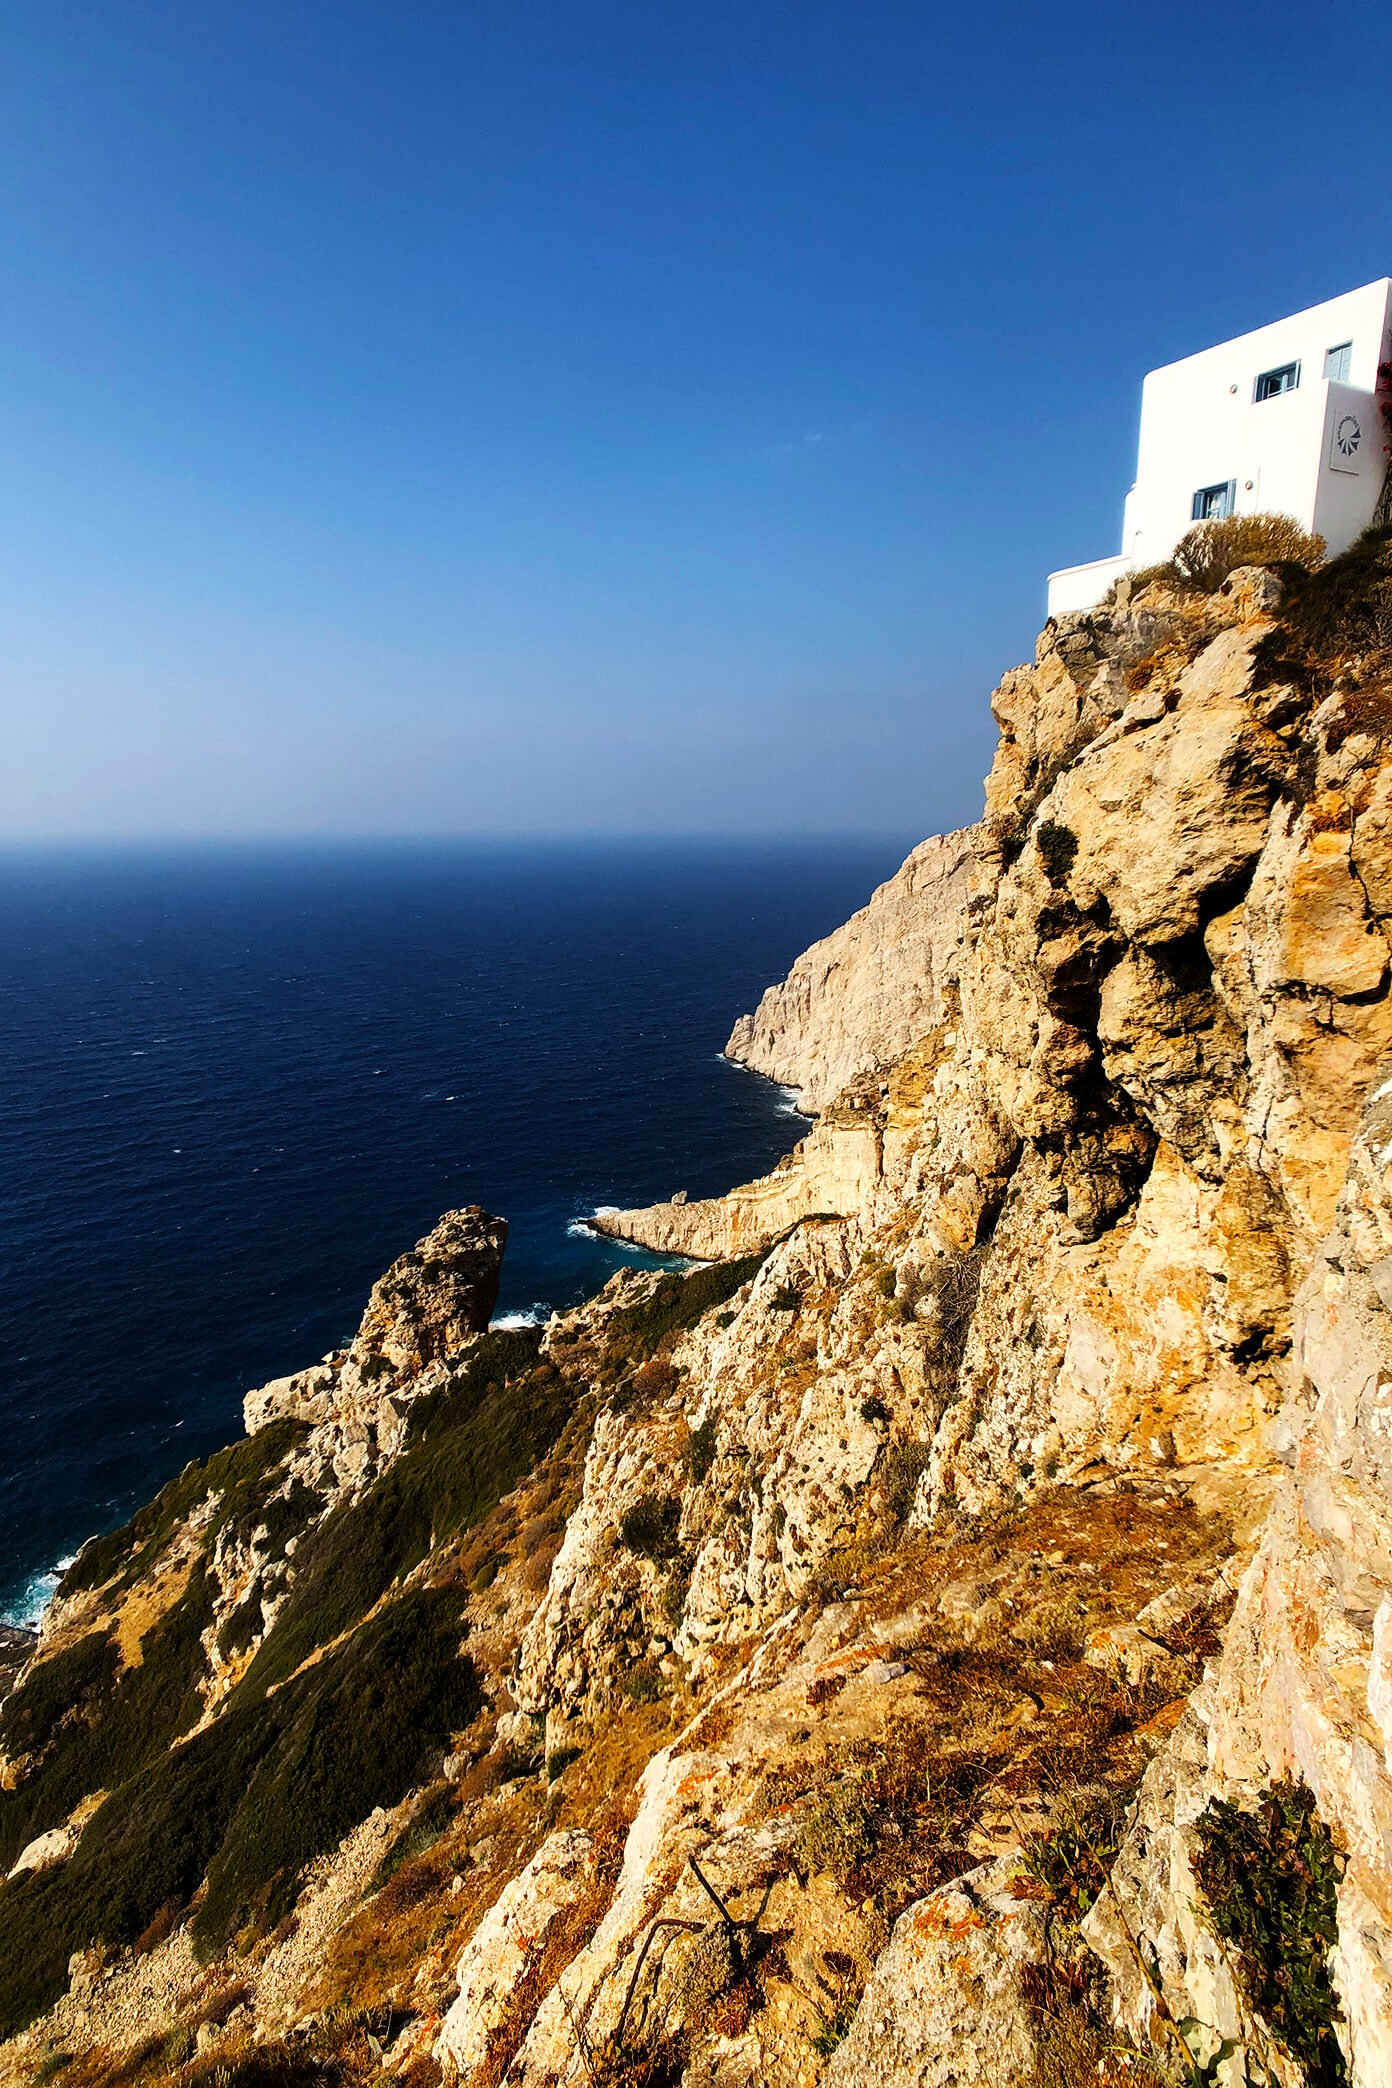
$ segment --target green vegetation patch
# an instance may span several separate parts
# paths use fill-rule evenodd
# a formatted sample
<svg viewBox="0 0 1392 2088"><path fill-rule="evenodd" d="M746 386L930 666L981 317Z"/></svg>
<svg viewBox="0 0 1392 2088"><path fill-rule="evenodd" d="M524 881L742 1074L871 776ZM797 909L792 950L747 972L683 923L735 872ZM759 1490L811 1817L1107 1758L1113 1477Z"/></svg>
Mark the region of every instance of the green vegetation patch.
<svg viewBox="0 0 1392 2088"><path fill-rule="evenodd" d="M1021 1853L1026 1874L1067 1918L1076 1923L1090 1910L1106 1885L1117 1850L1123 1823L1119 1805L1108 1795L1100 1795L1080 1813L1072 1808L1045 1836L1025 1839Z"/></svg>
<svg viewBox="0 0 1392 2088"><path fill-rule="evenodd" d="M880 1458L876 1472L884 1487L887 1506L894 1523L906 1523L914 1504L920 1482L931 1461L931 1444L906 1439L887 1446Z"/></svg>
<svg viewBox="0 0 1392 2088"><path fill-rule="evenodd" d="M23 1683L0 1705L0 1744L11 1757L42 1750L53 1740L63 1719L77 1725L91 1719L115 1676L119 1655L114 1641L105 1630L97 1630L31 1667Z"/></svg>
<svg viewBox="0 0 1392 2088"><path fill-rule="evenodd" d="M190 1463L123 1527L88 1541L60 1584L59 1595L70 1596L102 1585L119 1574L124 1585L130 1585L158 1555L176 1528L202 1500L216 1491L222 1498L206 1540L209 1545L225 1525L234 1522L250 1530L260 1519L266 1496L272 1489L272 1478L307 1432L302 1424L287 1419L278 1421L199 1462Z"/></svg>
<svg viewBox="0 0 1392 2088"><path fill-rule="evenodd" d="M432 1787L415 1807L408 1822L392 1840L374 1872L370 1889L376 1892L407 1864L425 1854L440 1841L454 1821L458 1811L456 1787L442 1782Z"/></svg>
<svg viewBox="0 0 1392 2088"><path fill-rule="evenodd" d="M631 1664L623 1674L621 1685L624 1693L631 1701L641 1704L655 1703L663 1692L663 1678L657 1660L650 1658L643 1658Z"/></svg>
<svg viewBox="0 0 1392 2088"><path fill-rule="evenodd" d="M674 1557L678 1548L678 1533L681 1515L681 1500L675 1496L664 1496L649 1492L624 1511L618 1526L619 1541L625 1548L655 1561L665 1561Z"/></svg>
<svg viewBox="0 0 1392 2088"><path fill-rule="evenodd" d="M212 1616L211 1593L200 1561L183 1596L143 1638L140 1664L117 1674L116 1645L103 1634L91 1634L63 1653L39 1664L0 1714L0 1734L8 1751L20 1746L40 1751L39 1766L12 1791L0 1792L0 1870L8 1869L26 1843L36 1835L62 1823L81 1799L94 1791L115 1789L196 1722L203 1708L197 1684L205 1665L201 1636Z"/></svg>
<svg viewBox="0 0 1392 2088"><path fill-rule="evenodd" d="M1280 1781L1267 1789L1252 1812L1224 1800L1214 1800L1195 1824L1199 1847L1195 1868L1219 1935L1229 1944L1246 2000L1285 2051L1299 2062L1312 2088L1340 2088L1349 2078L1334 2027L1339 2013L1327 1959L1337 1936L1337 1889L1345 1864L1317 1810L1313 1795L1306 1785Z"/></svg>
<svg viewBox="0 0 1392 2088"><path fill-rule="evenodd" d="M707 1312L723 1305L756 1274L766 1257L762 1252L732 1261L710 1264L689 1273L667 1272L660 1276L646 1299L617 1311L608 1323L606 1334L615 1362L635 1365L649 1358L665 1340L696 1325Z"/></svg>
<svg viewBox="0 0 1392 2088"><path fill-rule="evenodd" d="M707 1413L698 1426L692 1430L687 1448L687 1465L689 1482L694 1485L702 1484L713 1467L717 1453L717 1418L713 1411Z"/></svg>
<svg viewBox="0 0 1392 2088"><path fill-rule="evenodd" d="M422 1590L402 1598L266 1702L237 1693L216 1723L181 1746L154 1757L105 1801L90 1823L68 1865L0 1887L0 2036L14 2033L64 1991L69 1954L97 1940L119 1946L133 1942L162 1908L187 1905L206 1873L209 1889L194 1926L200 1947L210 1953L245 1928L257 1933L273 1926L291 1906L302 1865L330 1849L377 1805L395 1805L417 1779L428 1756L476 1714L480 1695L472 1663L459 1651L461 1596L458 1590Z"/></svg>
<svg viewBox="0 0 1392 2088"><path fill-rule="evenodd" d="M250 1920L262 1929L273 1927L293 1902L296 1875L304 1863L333 1846L375 1806L395 1804L410 1788L427 1753L474 1717L481 1699L473 1665L459 1650L461 1600L456 1590L427 1590L407 1596L373 1619L319 1668L312 1668L274 1702L277 1741L238 1801L222 1846L208 1868L208 1894L195 1922L195 1936L205 1948L214 1949Z"/></svg>
<svg viewBox="0 0 1392 2088"><path fill-rule="evenodd" d="M296 1556L296 1583L272 1631L258 1651L243 1684L252 1694L262 1694L292 1674L315 1649L329 1643L364 1616L393 1583L425 1559L433 1547L479 1523L555 1444L576 1401L572 1385L539 1356L540 1331L529 1329L484 1336L451 1382L414 1408L407 1449L358 1501L343 1505L305 1537Z"/></svg>
<svg viewBox="0 0 1392 2088"><path fill-rule="evenodd" d="M1036 845L1047 876L1051 884L1058 885L1066 881L1076 859L1078 848L1077 836L1068 827L1055 821L1045 820L1040 823L1036 833Z"/></svg>

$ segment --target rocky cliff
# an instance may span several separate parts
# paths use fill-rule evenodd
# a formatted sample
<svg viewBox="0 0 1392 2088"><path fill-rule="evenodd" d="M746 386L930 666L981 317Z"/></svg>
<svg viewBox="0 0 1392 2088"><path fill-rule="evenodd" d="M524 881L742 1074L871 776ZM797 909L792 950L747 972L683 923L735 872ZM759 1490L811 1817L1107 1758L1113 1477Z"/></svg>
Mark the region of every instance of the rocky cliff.
<svg viewBox="0 0 1392 2088"><path fill-rule="evenodd" d="M992 699L1001 734L980 826L925 850L741 1024L731 1048L803 1089L819 1119L784 1166L723 1198L609 1215L614 1231L706 1262L690 1272L628 1273L542 1331L484 1332L503 1232L481 1212L450 1219L379 1285L351 1350L249 1399L247 1435L80 1556L0 1717L0 2024L15 2077L132 2080L744 2084L1382 2083L1392 2069L1392 1533L1388 1525L1392 828L1392 545L1381 537L1312 575L1252 568L1199 595L1160 575L1121 584L1098 611L1053 623Z"/></svg>
<svg viewBox="0 0 1392 2088"><path fill-rule="evenodd" d="M975 829L925 840L847 923L803 953L784 980L766 990L755 1012L739 1017L724 1048L727 1057L797 1091L802 1108L817 1113L861 1076L888 1068L943 1018L944 986L964 934L978 878Z"/></svg>

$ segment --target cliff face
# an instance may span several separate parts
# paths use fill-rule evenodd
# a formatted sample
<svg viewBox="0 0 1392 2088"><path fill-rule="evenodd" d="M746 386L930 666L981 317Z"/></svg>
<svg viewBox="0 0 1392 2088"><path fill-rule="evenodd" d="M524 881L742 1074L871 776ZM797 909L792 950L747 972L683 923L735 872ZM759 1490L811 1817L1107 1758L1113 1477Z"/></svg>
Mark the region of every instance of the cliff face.
<svg viewBox="0 0 1392 2088"><path fill-rule="evenodd" d="M1386 1451L1391 1190L1392 667L1385 645L1392 556L1384 542L1306 580L1249 570L1212 597L1123 583L1102 610L1053 624L993 698L1002 733L980 827L925 849L741 1023L731 1047L807 1094L819 1120L787 1163L724 1198L608 1215L609 1229L711 1262L690 1274L626 1274L541 1333L486 1333L502 1229L479 1212L450 1220L378 1286L352 1350L249 1399L248 1436L81 1557L1 1718L0 2012L16 2074L75 2052L73 2080L170 2077L187 2062L299 2078L563 2082L1068 2084L1101 2078L1382 2082L1392 2070L1392 1548Z"/></svg>
<svg viewBox="0 0 1392 2088"><path fill-rule="evenodd" d="M961 941L978 874L974 828L924 841L852 919L800 956L785 980L767 989L754 1013L739 1018L724 1049L727 1057L798 1091L802 1107L817 1113L862 1075L889 1067L943 1018L943 988Z"/></svg>

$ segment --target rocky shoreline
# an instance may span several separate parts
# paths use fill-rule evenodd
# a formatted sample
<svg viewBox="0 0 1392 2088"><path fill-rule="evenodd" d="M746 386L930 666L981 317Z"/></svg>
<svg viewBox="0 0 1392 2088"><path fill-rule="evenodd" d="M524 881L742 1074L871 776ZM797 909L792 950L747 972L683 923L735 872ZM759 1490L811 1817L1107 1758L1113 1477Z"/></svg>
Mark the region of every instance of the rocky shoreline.
<svg viewBox="0 0 1392 2088"><path fill-rule="evenodd" d="M1121 583L1097 612L1056 620L992 698L1001 734L980 824L929 844L737 1023L728 1054L799 1090L816 1122L778 1169L721 1197L601 1215L596 1227L700 1265L621 1276L546 1327L488 1331L507 1227L479 1209L450 1214L378 1282L350 1347L248 1396L245 1435L78 1556L0 1719L0 2077L90 2083L686 2084L686 2088L1082 2088L1083 2082L1384 2083L1392 2068L1392 670L1392 541L1383 537L1312 575L1247 568L1207 595L1157 575Z"/></svg>

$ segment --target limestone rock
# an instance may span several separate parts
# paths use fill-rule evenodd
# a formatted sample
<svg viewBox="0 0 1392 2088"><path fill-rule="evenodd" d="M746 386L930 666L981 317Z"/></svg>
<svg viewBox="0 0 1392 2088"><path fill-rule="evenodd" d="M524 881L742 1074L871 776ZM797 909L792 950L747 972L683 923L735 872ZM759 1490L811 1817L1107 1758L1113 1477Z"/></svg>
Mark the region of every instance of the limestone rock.
<svg viewBox="0 0 1392 2088"><path fill-rule="evenodd" d="M243 1421L246 1434L253 1435L273 1422L284 1419L298 1420L313 1426L327 1418L338 1373L338 1365L334 1359L326 1359L323 1363L270 1382L246 1393L243 1403Z"/></svg>
<svg viewBox="0 0 1392 2088"><path fill-rule="evenodd" d="M944 990L963 931L964 918L982 883L979 830L968 828L920 843L893 877L877 889L865 907L799 958L783 981L767 989L754 1013L740 1016L724 1049L727 1057L798 1091L801 1107L817 1113L852 1082L897 1060L944 1016Z"/></svg>
<svg viewBox="0 0 1392 2088"><path fill-rule="evenodd" d="M1055 620L992 700L1002 730L982 827L929 846L738 1025L729 1053L801 1088L818 1121L780 1168L725 1195L603 1215L600 1229L704 1260L750 1255L715 1307L667 1318L671 1279L631 1269L545 1330L535 1378L573 1403L552 1457L470 1528L452 1529L377 1602L455 1587L483 1701L471 1728L441 1736L453 1840L410 1884L440 1902L411 1933L435 1937L403 1980L414 2014L386 2063L400 2074L437 2043L450 2072L553 2085L604 2070L639 2051L696 2087L1029 2081L1045 1913L1010 1890L1015 1841L1051 1816L1039 1774L1076 1723L1077 1675L1056 1674L1080 1639L1144 1719L1107 1756L1142 1780L1109 1886L1086 1917L1123 2025L1144 2045L1157 2029L1137 1936L1175 2014L1201 2018L1206 2038L1247 2037L1246 2004L1206 1923L1193 1877L1194 1823L1214 1795L1249 1799L1276 1776L1302 1775L1347 1853L1334 1964L1355 2088L1392 2079L1392 1092L1392 777L1379 661L1311 662L1283 628L1280 584L1249 571L1209 598L1127 580L1094 613ZM407 1443L414 1403L451 1383L493 1300L502 1226L470 1212L450 1218L378 1284L352 1349L248 1397L248 1427L297 1420L272 1492L228 1516L212 1492L184 1515L148 1570L56 1605L44 1650L101 1627L130 1659L202 1562L213 1601L196 1682L209 1723L314 1560L319 1525L363 1496ZM301 1882L295 1937L243 1960L257 2036L307 2025L301 1992L421 1794L365 1823ZM964 1855L992 1864L939 1887L943 1841L917 1799L943 1772ZM105 1977L43 2034L115 2050ZM958 1791L943 1751L991 1764L995 1797ZM543 1733L557 1775L490 1780ZM145 2012L170 2025L193 2015L191 1949L185 1983ZM1215 1625L1240 1587L1219 1660L1188 1625L1206 1607ZM825 2041L862 1995L850 2033L824 2075ZM738 1942L757 1918L771 1949L747 1961ZM395 1894L380 1893L361 1918L390 1924ZM690 1858L733 1914L717 1914Z"/></svg>
<svg viewBox="0 0 1392 2088"><path fill-rule="evenodd" d="M595 1881L589 1836L570 1831L551 1835L521 1872L509 1882L475 1930L456 1965L458 1992L445 2017L435 2047L435 2056L451 2074L466 2080L488 2059L490 2048L507 2022L522 1983L534 1969L554 1927L583 1900Z"/></svg>
<svg viewBox="0 0 1392 2088"><path fill-rule="evenodd" d="M1007 1861L973 1870L910 1907L897 1921L888 1947L878 1959L848 2034L833 2056L825 2077L829 2088L1027 2088L1035 2079L1036 2046L1020 1985L1021 1971L1043 1960L1047 1936L1039 1908L1014 1898L1007 1887L1017 1865Z"/></svg>
<svg viewBox="0 0 1392 2088"><path fill-rule="evenodd" d="M690 1201L682 1197L641 1209L599 1211L589 1221L596 1231L662 1252L703 1260L732 1259L762 1249L801 1220L815 1216L852 1216L869 1208L882 1179L884 1125L878 1090L841 1100L771 1175L715 1198Z"/></svg>
<svg viewBox="0 0 1392 2088"><path fill-rule="evenodd" d="M33 1838L23 1849L7 1874L10 1880L26 1873L48 1870L67 1861L77 1844L80 1830L70 1823L47 1831Z"/></svg>
<svg viewBox="0 0 1392 2088"><path fill-rule="evenodd" d="M1220 1948L1202 1920L1192 1873L1192 1823L1213 1796L1242 1799L1285 1777L1303 1780L1349 1859L1340 1893L1335 1978L1346 2015L1345 2044L1359 2088L1392 2077L1392 1880L1386 1856L1392 1812L1392 1695L1386 1682L1392 1579L1392 1080L1376 1084L1363 1110L1335 1225L1300 1290L1296 1305L1294 1385L1280 1425L1289 1465L1239 1596L1217 1673L1193 1701L1192 1714L1145 1778L1135 1825L1118 1859L1112 1893L1090 1917L1090 1937L1112 1969L1124 2018L1135 2030L1149 2030L1154 2002L1138 1976L1117 1907L1155 1949L1167 1998L1176 2015L1193 2015L1227 2036L1244 2034L1242 2006Z"/></svg>
<svg viewBox="0 0 1392 2088"><path fill-rule="evenodd" d="M400 1257L375 1285L348 1355L348 1369L355 1368L364 1381L398 1385L457 1351L466 1340L487 1327L496 1303L508 1225L475 1205L446 1214L416 1246Z"/></svg>

